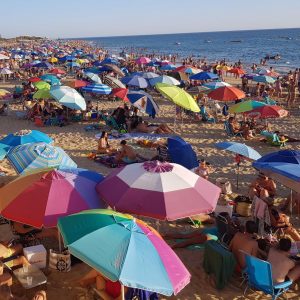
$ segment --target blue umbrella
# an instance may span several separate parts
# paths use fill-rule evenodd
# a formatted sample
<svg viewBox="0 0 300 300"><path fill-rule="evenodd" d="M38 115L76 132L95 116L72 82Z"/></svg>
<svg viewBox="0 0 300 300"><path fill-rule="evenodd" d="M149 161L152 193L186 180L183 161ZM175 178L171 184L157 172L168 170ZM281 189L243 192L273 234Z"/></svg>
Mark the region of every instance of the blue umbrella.
<svg viewBox="0 0 300 300"><path fill-rule="evenodd" d="M155 84L159 83L163 83L171 85L180 85L180 82L176 79L170 76L165 75L161 75L163 76L156 77L149 80L149 81L151 85L151 86L155 86Z"/></svg>
<svg viewBox="0 0 300 300"><path fill-rule="evenodd" d="M51 168L53 167L61 169L62 168L76 168L77 164L59 147L55 147L45 143L32 143L30 144L20 145L14 148L9 152L7 157L15 169L17 173L21 174L24 173L36 170L36 169Z"/></svg>
<svg viewBox="0 0 300 300"><path fill-rule="evenodd" d="M118 60L117 60L113 58L105 58L102 62L101 60L101 65L108 64L116 64L117 65L119 63Z"/></svg>
<svg viewBox="0 0 300 300"><path fill-rule="evenodd" d="M66 63L66 66L68 66L72 68L80 68L80 65L76 62L71 61L71 62Z"/></svg>
<svg viewBox="0 0 300 300"><path fill-rule="evenodd" d="M3 160L6 156L9 151L10 151L11 147L5 144L0 144L0 160Z"/></svg>
<svg viewBox="0 0 300 300"><path fill-rule="evenodd" d="M50 83L52 85L60 85L60 81L55 75L49 74L45 74L40 77L43 81Z"/></svg>
<svg viewBox="0 0 300 300"><path fill-rule="evenodd" d="M280 150L282 151L273 152L266 155L262 157L256 162L257 164L268 163L281 163L296 164L300 165L300 151L298 150Z"/></svg>
<svg viewBox="0 0 300 300"><path fill-rule="evenodd" d="M176 69L176 67L177 66L168 64L166 65L165 65L161 67L160 66L160 70L165 71L171 71Z"/></svg>
<svg viewBox="0 0 300 300"><path fill-rule="evenodd" d="M131 76L123 77L121 80L121 82L129 86L132 86L140 88L147 88L148 86L147 80L141 76L135 75L136 76Z"/></svg>
<svg viewBox="0 0 300 300"><path fill-rule="evenodd" d="M92 93L106 95L110 94L112 90L110 87L104 84L91 84L86 86L81 89L82 91Z"/></svg>
<svg viewBox="0 0 300 300"><path fill-rule="evenodd" d="M203 85L204 86L212 90L214 90L221 87L228 86L232 86L228 83L220 81L215 81L217 82L210 82Z"/></svg>
<svg viewBox="0 0 300 300"><path fill-rule="evenodd" d="M146 65L148 66L152 66L156 67L160 66L157 62L153 61L150 62Z"/></svg>
<svg viewBox="0 0 300 300"><path fill-rule="evenodd" d="M54 67L49 63L47 62L39 62L41 63L34 64L34 67L38 68L51 69Z"/></svg>
<svg viewBox="0 0 300 300"><path fill-rule="evenodd" d="M76 61L76 57L69 55L67 55L59 59L61 62L74 61Z"/></svg>
<svg viewBox="0 0 300 300"><path fill-rule="evenodd" d="M138 72L134 75L138 75L141 76L146 79L152 79L158 77L159 77L159 75L153 72Z"/></svg>
<svg viewBox="0 0 300 300"><path fill-rule="evenodd" d="M261 156L257 151L250 147L244 144L233 142L222 142L215 144L217 148L230 151L238 155L236 158L237 166L237 190L239 187L239 169L241 160L241 156L244 157L254 160L261 158Z"/></svg>
<svg viewBox="0 0 300 300"><path fill-rule="evenodd" d="M252 80L256 82L267 83L275 83L276 80L273 78L269 76L261 75L257 76L254 76Z"/></svg>
<svg viewBox="0 0 300 300"><path fill-rule="evenodd" d="M156 104L151 95L148 94L143 91L130 91L127 95L127 97L132 104L140 110L146 113L152 117L154 118L157 113L158 113L159 109L158 105Z"/></svg>
<svg viewBox="0 0 300 300"><path fill-rule="evenodd" d="M191 76L190 77L191 80L207 80L218 79L218 75L214 74L215 73L205 72L200 72L198 73L197 73Z"/></svg>

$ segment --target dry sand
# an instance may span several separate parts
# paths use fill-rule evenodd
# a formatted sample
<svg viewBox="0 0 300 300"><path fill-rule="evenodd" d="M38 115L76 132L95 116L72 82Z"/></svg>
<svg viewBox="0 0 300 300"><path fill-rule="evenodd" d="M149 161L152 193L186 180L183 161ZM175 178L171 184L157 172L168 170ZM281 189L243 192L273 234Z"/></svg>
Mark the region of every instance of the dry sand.
<svg viewBox="0 0 300 300"><path fill-rule="evenodd" d="M92 150L96 149L97 143L94 136L97 132L85 132L86 123L78 123L63 127L49 127L37 128L31 121L19 120L14 116L14 110L20 107L12 106L9 117L0 117L0 138L9 133L18 131L22 129L38 129L48 134L54 139L55 145L62 147L75 161L81 167L97 171L105 175L112 171L102 165L87 159L87 154ZM215 170L210 179L213 183L217 177L226 177L235 186L235 164L231 153L219 150L214 147L214 143L228 139L223 128L223 123L211 124L190 122L185 119L183 123L178 122L176 130L186 141L190 142L200 158L204 158L211 163ZM195 250L181 249L176 251L192 275L191 283L178 295L171 299L269 299L262 293L249 293L247 298L243 297L243 290L239 287L241 280L236 275L231 281L226 288L221 291L216 290L202 268L203 250ZM89 291L78 287L75 281L88 271L88 267L84 263L75 265L69 273L63 274L53 271L49 271L47 289L48 299L53 300L94 299ZM300 110L293 109L289 118L270 121L275 129L279 129L291 136L300 138ZM161 98L157 100L161 110L156 122L163 122L173 125L174 105L167 100ZM241 179L241 191L246 192L249 182L254 179L255 172L250 163L243 163ZM190 225L181 221L171 223L161 222L160 228L161 232L174 231L187 231L192 229ZM262 154L269 153L278 149L256 141L247 141L246 143L254 148ZM7 161L0 162L1 166L9 169L9 176L1 178L5 182L17 175ZM111 110L120 103L106 101L100 104L101 109ZM293 291L288 293L289 299L299 299L297 285ZM0 88L12 89L13 85L9 83L0 83ZM288 194L288 190L280 186L280 194L283 198ZM288 144L287 148L300 149L300 143ZM18 294L22 294L23 290L18 286L12 289ZM147 155L151 156L148 150Z"/></svg>

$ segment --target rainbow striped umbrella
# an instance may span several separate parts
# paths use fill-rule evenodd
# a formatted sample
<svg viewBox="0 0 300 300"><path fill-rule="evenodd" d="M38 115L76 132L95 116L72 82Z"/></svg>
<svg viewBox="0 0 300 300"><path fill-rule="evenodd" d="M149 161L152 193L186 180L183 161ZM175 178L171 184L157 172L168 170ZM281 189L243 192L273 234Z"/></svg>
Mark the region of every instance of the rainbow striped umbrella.
<svg viewBox="0 0 300 300"><path fill-rule="evenodd" d="M175 295L189 283L191 275L177 256L156 231L143 222L130 216L115 212L111 210L90 210L58 219L58 226L63 238L71 253L98 271L106 277L113 281L118 281L124 286L155 292L169 296L174 293Z"/></svg>
<svg viewBox="0 0 300 300"><path fill-rule="evenodd" d="M21 174L32 171L36 169L49 168L53 167L61 169L62 168L76 168L77 164L65 153L63 149L49 145L45 143L33 143L31 144L19 145L11 150L7 156L8 159L11 163L15 169L17 173Z"/></svg>
<svg viewBox="0 0 300 300"><path fill-rule="evenodd" d="M52 227L57 225L58 218L64 216L74 213L93 208L103 208L107 206L100 201L95 190L96 184L102 181L104 177L101 174L83 169L75 169L49 170L40 170L37 172L21 176L8 184L0 192L0 205L1 213L6 219L12 220L38 228L45 227Z"/></svg>

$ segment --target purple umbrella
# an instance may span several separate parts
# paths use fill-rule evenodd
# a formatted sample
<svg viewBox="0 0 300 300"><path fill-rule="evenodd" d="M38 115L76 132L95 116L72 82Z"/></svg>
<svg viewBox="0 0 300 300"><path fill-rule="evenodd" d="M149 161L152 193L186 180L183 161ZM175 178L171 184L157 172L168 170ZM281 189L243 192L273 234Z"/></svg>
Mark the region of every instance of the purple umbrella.
<svg viewBox="0 0 300 300"><path fill-rule="evenodd" d="M96 189L102 199L110 206L118 211L150 217L163 220L173 220L188 217L202 213L209 213L214 211L221 191L219 187L204 179L182 166L177 164L161 163L156 161L132 164L114 172L103 181L96 186Z"/></svg>

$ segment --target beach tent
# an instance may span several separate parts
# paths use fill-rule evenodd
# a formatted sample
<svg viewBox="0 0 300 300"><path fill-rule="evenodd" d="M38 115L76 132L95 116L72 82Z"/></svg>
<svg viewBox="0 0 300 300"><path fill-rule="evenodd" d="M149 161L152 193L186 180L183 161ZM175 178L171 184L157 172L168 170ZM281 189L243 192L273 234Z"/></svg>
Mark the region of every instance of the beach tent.
<svg viewBox="0 0 300 300"><path fill-rule="evenodd" d="M172 162L176 163L183 166L188 169L192 169L198 166L198 164L197 157L195 152L192 148L190 144L185 141L180 137L179 136L175 136L175 137L168 138L168 152L171 158Z"/></svg>

